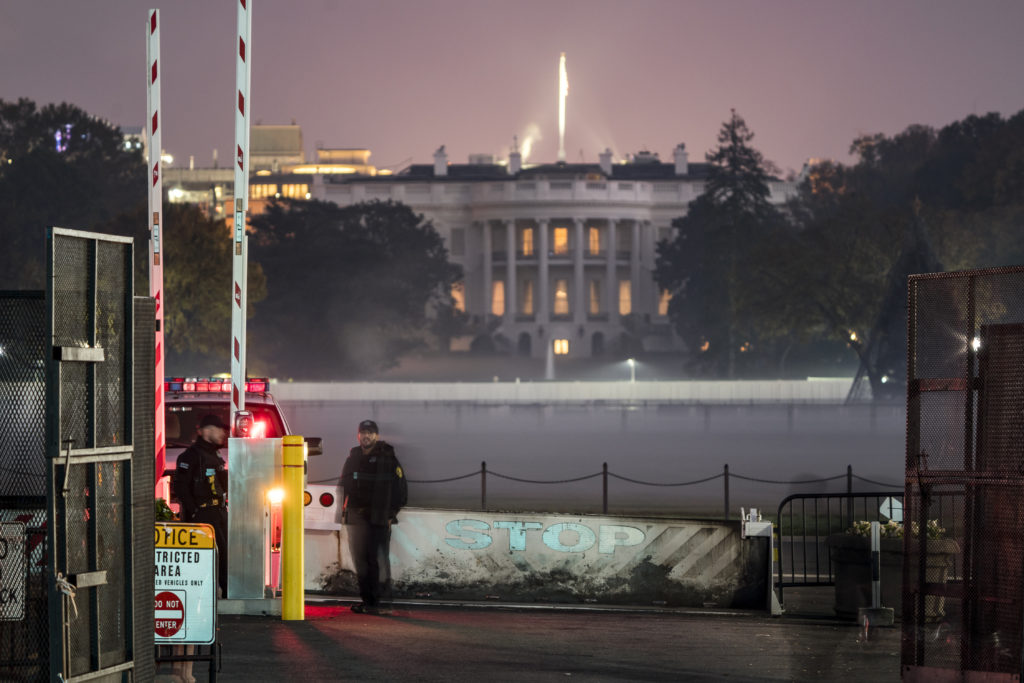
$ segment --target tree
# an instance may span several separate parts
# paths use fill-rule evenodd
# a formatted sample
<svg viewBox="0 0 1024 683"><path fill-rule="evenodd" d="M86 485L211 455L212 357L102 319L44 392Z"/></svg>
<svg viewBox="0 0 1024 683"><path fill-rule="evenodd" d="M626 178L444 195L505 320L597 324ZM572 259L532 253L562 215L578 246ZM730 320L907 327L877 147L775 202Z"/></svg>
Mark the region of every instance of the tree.
<svg viewBox="0 0 1024 683"><path fill-rule="evenodd" d="M732 109L730 119L724 123L718 137L718 147L707 153L705 158L710 165L705 192L692 203L687 214L673 221L676 231L674 240L659 243L654 276L659 286L673 293L668 309L670 318L691 352L695 367L704 372L735 377L738 351L751 349L755 331L747 314L751 293L756 287L745 275L764 233L781 219L770 201L769 172L771 165L750 144L754 136L740 116Z"/></svg>
<svg viewBox="0 0 1024 683"><path fill-rule="evenodd" d="M395 364L402 355L429 343L438 324L448 327L453 319L451 287L462 278L461 269L449 263L443 241L431 224L402 203L374 201L341 207L329 202L284 200L270 203L266 212L252 219L251 253L262 263L268 280L268 298L257 309L259 315L250 334L250 358L273 373L296 378L359 377Z"/></svg>
<svg viewBox="0 0 1024 683"><path fill-rule="evenodd" d="M232 235L224 220L211 218L197 206L164 202L163 214L163 295L165 344L167 349L167 371L171 374L203 375L226 371L230 368L232 284ZM131 235L135 238L135 294L149 297L149 239L146 209L141 207L134 212L122 215L103 227L106 232ZM261 265L251 259L248 265L247 312L251 319L256 305L266 297L266 282Z"/></svg>
<svg viewBox="0 0 1024 683"><path fill-rule="evenodd" d="M14 103L0 100L0 209L5 247L0 252L0 289L43 289L45 272L44 247L45 228L52 226L93 230L123 212L141 205L146 199L146 180L145 165L139 150L126 150L120 130L70 104L48 105L38 109L34 102L23 98Z"/></svg>
<svg viewBox="0 0 1024 683"><path fill-rule="evenodd" d="M1024 258L1024 243L1020 229L1024 213L1021 195L1000 188L1024 188L1020 150L1024 141L1024 118L1020 114L1004 122L997 114L968 118L937 131L914 124L895 136L871 135L857 138L850 149L859 159L853 166L828 163L813 167L788 210L790 224L765 246L764 256L781 264L764 282L763 295L798 312L794 319L804 332L826 335L848 344L861 361L858 376L866 377L876 399L901 397L905 391L906 357L906 290L908 274L942 270L943 264L960 269L1005 265ZM770 314L771 305L760 310Z"/></svg>

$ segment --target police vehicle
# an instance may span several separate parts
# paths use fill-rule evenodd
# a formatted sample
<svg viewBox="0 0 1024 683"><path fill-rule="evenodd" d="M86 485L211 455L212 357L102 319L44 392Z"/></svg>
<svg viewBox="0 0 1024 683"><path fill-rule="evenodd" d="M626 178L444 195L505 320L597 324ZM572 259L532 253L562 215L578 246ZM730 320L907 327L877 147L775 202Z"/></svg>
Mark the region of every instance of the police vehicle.
<svg viewBox="0 0 1024 683"><path fill-rule="evenodd" d="M217 414L225 424L229 424L230 412L231 380L216 377L202 378L175 377L165 379L165 422L166 448L164 476L172 476L178 456L195 441L199 421L207 414ZM269 391L269 378L251 378L246 381L245 398L245 411L237 412L234 437L279 438L292 433L278 404ZM307 454L311 456L322 454L322 442L320 438L309 437L305 439L307 443ZM226 460L227 452L226 446L221 452Z"/></svg>

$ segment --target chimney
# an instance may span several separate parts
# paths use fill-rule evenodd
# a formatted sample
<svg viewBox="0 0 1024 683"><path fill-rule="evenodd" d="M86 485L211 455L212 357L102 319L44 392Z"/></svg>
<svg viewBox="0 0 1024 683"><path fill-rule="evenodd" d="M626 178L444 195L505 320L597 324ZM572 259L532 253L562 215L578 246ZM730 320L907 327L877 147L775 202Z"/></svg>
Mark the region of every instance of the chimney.
<svg viewBox="0 0 1024 683"><path fill-rule="evenodd" d="M510 176L518 174L522 167L522 155L519 150L518 141L518 135L513 135L513 145L510 151L507 170Z"/></svg>
<svg viewBox="0 0 1024 683"><path fill-rule="evenodd" d="M445 146L441 145L434 153L434 176L437 177L447 176L447 154L445 150Z"/></svg>
<svg viewBox="0 0 1024 683"><path fill-rule="evenodd" d="M508 170L509 175L515 175L520 172L522 165L522 155L517 149L509 153Z"/></svg>
<svg viewBox="0 0 1024 683"><path fill-rule="evenodd" d="M675 175L680 176L688 175L688 154L685 147L685 143L679 143L674 150L675 171Z"/></svg>
<svg viewBox="0 0 1024 683"><path fill-rule="evenodd" d="M604 152L600 153L599 157L601 170L605 173L605 175L610 177L612 174L612 158L613 154L609 147Z"/></svg>

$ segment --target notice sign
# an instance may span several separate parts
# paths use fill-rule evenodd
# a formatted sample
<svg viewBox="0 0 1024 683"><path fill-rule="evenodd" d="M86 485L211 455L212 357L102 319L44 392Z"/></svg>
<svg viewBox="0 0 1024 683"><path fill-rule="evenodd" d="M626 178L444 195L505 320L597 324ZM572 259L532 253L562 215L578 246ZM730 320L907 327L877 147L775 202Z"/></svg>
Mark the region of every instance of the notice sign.
<svg viewBox="0 0 1024 683"><path fill-rule="evenodd" d="M155 640L157 644L170 643L210 644L214 642L216 626L216 550L214 530L209 524L156 523L155 528L155 552L154 577L155 599L154 607L155 625Z"/></svg>
<svg viewBox="0 0 1024 683"><path fill-rule="evenodd" d="M5 523L0 523L0 621L23 620L25 615L25 602L27 578L26 553L26 528L24 523Z"/></svg>

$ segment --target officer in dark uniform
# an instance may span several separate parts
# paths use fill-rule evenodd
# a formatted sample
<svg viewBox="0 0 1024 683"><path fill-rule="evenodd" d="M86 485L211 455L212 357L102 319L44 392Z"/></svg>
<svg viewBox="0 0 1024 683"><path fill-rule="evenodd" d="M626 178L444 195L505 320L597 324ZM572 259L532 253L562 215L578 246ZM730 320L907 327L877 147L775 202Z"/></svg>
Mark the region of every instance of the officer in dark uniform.
<svg viewBox="0 0 1024 683"><path fill-rule="evenodd" d="M362 602L351 609L359 613L377 613L388 608L380 604L382 596L390 597L390 581L391 577L389 552L391 525L397 522L397 512L407 503L407 481L392 446L380 440L378 426L373 420L363 420L358 427L359 446L352 448L343 468L340 484L343 501L340 521L345 524L351 552L357 575Z"/></svg>
<svg viewBox="0 0 1024 683"><path fill-rule="evenodd" d="M218 449L226 443L229 427L218 415L210 414L203 417L199 424L197 437L193 444L178 457L175 473L172 478L173 493L179 502L181 519L185 522L210 524L214 529L217 548L218 566L218 583L222 597L227 598L227 484L227 472L224 461L218 454Z"/></svg>

